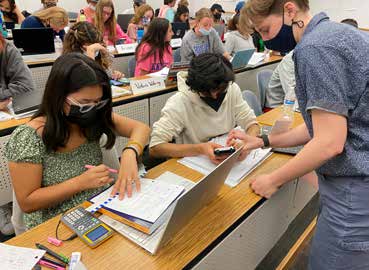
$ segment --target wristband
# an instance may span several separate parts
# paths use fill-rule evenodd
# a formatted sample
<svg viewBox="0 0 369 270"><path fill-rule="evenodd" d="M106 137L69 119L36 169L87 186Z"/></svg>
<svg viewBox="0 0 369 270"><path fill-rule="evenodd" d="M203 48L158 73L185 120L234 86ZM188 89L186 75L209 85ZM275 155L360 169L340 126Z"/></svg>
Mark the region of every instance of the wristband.
<svg viewBox="0 0 369 270"><path fill-rule="evenodd" d="M139 153L142 153L144 148L141 143L140 143L136 141L129 141L126 146L136 146L139 148L135 150L138 150Z"/></svg>
<svg viewBox="0 0 369 270"><path fill-rule="evenodd" d="M136 148L132 146L127 146L125 147L124 148L122 152L123 153L124 151L129 149L134 151L134 152L136 156L136 160L138 164L139 156L138 152Z"/></svg>

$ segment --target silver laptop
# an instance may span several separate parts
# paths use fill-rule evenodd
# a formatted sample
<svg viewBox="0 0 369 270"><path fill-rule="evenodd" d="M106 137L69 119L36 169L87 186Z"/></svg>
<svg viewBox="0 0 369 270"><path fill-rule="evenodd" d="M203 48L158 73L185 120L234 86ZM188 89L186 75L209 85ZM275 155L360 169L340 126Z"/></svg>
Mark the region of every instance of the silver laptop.
<svg viewBox="0 0 369 270"><path fill-rule="evenodd" d="M219 165L212 172L197 183L170 206L171 210L167 211L167 215L168 222L166 222L154 232L150 235L145 234L135 229L104 215L99 218L114 229L152 254L156 254L158 250L172 239L174 235L188 223L198 211L211 202L218 194L232 168L236 162L243 148L240 148Z"/></svg>
<svg viewBox="0 0 369 270"><path fill-rule="evenodd" d="M245 50L237 51L231 60L232 65L234 70L240 69L246 67L253 55L255 51L255 49L249 49Z"/></svg>

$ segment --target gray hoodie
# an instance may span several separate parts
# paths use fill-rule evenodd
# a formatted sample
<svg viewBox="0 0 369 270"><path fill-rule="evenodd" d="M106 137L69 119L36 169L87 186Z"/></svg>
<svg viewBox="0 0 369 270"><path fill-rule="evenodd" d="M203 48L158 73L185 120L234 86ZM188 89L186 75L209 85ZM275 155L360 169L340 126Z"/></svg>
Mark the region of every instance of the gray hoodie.
<svg viewBox="0 0 369 270"><path fill-rule="evenodd" d="M4 50L0 55L0 60L1 64L0 71L0 81L1 85L0 96L0 100L7 99L26 92L34 91L35 87L30 70L24 62L20 53L16 47L10 42L6 41Z"/></svg>
<svg viewBox="0 0 369 270"><path fill-rule="evenodd" d="M218 34L212 27L208 36L199 36L192 30L188 31L184 37L182 41L181 51L181 61L184 62L191 61L193 57L197 56L203 53L213 53L224 54L225 50L221 40Z"/></svg>

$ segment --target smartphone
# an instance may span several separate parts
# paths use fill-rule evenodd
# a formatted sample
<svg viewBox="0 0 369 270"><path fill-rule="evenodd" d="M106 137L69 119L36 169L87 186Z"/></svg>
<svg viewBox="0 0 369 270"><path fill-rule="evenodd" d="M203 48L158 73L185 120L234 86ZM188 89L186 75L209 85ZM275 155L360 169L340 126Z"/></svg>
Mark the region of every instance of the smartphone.
<svg viewBox="0 0 369 270"><path fill-rule="evenodd" d="M226 155L229 154L227 155L234 153L236 151L235 147L231 146L232 147L226 147L214 149L214 154L218 156L222 155Z"/></svg>
<svg viewBox="0 0 369 270"><path fill-rule="evenodd" d="M111 79L110 81L111 85L118 86L122 86L125 84L123 82Z"/></svg>
<svg viewBox="0 0 369 270"><path fill-rule="evenodd" d="M130 80L127 78L121 78L120 80L119 78L119 82L124 86L130 85Z"/></svg>

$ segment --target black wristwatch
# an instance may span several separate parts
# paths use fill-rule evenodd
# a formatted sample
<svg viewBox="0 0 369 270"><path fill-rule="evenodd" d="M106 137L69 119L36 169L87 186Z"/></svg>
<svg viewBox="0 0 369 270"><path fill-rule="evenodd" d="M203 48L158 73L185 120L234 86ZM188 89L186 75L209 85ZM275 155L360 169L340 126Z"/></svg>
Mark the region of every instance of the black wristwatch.
<svg viewBox="0 0 369 270"><path fill-rule="evenodd" d="M270 142L267 134L262 134L258 137L261 138L263 140L264 146L261 148L265 149L263 148L269 148L270 146Z"/></svg>

